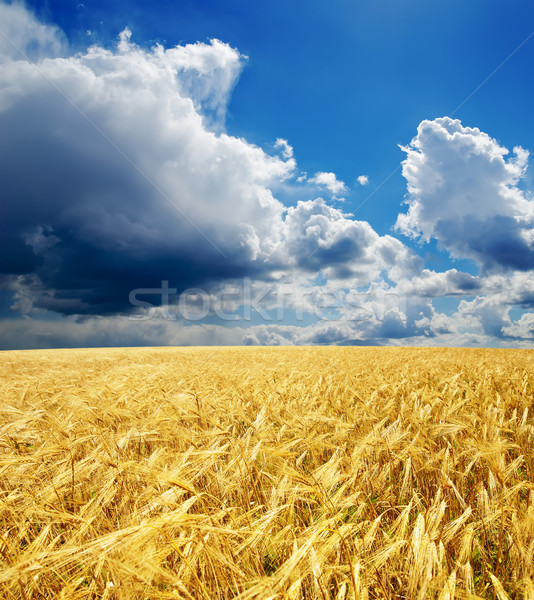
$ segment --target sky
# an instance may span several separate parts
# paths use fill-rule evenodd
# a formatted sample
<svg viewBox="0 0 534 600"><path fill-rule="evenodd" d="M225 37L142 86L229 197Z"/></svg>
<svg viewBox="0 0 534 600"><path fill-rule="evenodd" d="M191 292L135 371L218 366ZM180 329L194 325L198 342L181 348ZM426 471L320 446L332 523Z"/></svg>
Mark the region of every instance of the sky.
<svg viewBox="0 0 534 600"><path fill-rule="evenodd" d="M0 349L165 345L266 345L307 344L511 347L533 348L534 337L534 112L534 7L530 0L421 0L247 1L50 1L0 2Z"/></svg>

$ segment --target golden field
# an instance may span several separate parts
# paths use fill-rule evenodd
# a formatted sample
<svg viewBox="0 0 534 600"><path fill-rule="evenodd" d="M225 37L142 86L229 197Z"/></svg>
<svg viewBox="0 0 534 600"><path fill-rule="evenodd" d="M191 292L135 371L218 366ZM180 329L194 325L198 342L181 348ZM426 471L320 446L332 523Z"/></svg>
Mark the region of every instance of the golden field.
<svg viewBox="0 0 534 600"><path fill-rule="evenodd" d="M534 599L534 351L449 349L350 348L168 348L0 352L0 598L5 599L277 599L451 599L455 598Z"/></svg>

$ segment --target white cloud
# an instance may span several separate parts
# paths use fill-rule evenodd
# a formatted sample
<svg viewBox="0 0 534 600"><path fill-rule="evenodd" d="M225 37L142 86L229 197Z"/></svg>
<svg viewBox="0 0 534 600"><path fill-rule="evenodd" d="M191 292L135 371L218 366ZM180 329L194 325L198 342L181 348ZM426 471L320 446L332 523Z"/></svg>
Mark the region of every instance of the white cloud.
<svg viewBox="0 0 534 600"><path fill-rule="evenodd" d="M503 334L507 336L529 340L534 340L534 313L524 313L518 321L514 322L510 325L503 328Z"/></svg>
<svg viewBox="0 0 534 600"><path fill-rule="evenodd" d="M309 181L327 189L333 196L337 196L348 191L346 186L344 182L337 179L336 175L331 172L317 172Z"/></svg>
<svg viewBox="0 0 534 600"><path fill-rule="evenodd" d="M293 157L294 153L293 148L286 140L281 138L277 138L274 145L275 148L280 150L284 159L289 159Z"/></svg>
<svg viewBox="0 0 534 600"><path fill-rule="evenodd" d="M519 305L525 308L534 308L534 279L530 272L515 272L501 273L489 275L480 279L481 282L480 293L493 298L498 298L502 304L513 305Z"/></svg>
<svg viewBox="0 0 534 600"><path fill-rule="evenodd" d="M487 336L496 338L498 339L502 337L504 328L508 327L511 323L509 315L510 307L502 303L498 297L488 296L478 296L470 301L462 300L454 317L456 322L456 328L461 323L471 331L479 331Z"/></svg>
<svg viewBox="0 0 534 600"><path fill-rule="evenodd" d="M519 147L514 148L514 157L506 159L508 150L477 128L463 127L459 121L447 117L423 122L418 126L418 134L405 149L407 157L403 164L403 174L408 184L408 213L399 215L396 226L399 231L426 241L434 237L454 258L474 258L485 270L499 268L524 270L534 268L533 228L534 224L534 203L517 185L526 172L528 152Z"/></svg>
<svg viewBox="0 0 534 600"><path fill-rule="evenodd" d="M11 58L15 60L20 60L25 56L33 60L45 57L49 58L59 56L66 52L67 44L65 36L58 27L46 25L40 22L20 4L16 2L11 4L0 3L0 58L4 60Z"/></svg>
<svg viewBox="0 0 534 600"><path fill-rule="evenodd" d="M456 269L451 269L444 272L437 272L426 269L424 269L411 279L403 278L397 288L405 294L411 294L422 297L465 296L471 296L476 294L481 288L482 283L480 279L467 273L460 272Z"/></svg>
<svg viewBox="0 0 534 600"><path fill-rule="evenodd" d="M405 273L412 272L419 266L421 260L397 240L389 236L379 236L367 222L349 219L350 215L328 205L324 200L320 198L312 201L299 201L297 206L288 208L282 232L285 242L281 249L292 262L293 266L316 272L322 271L328 279L350 279L355 287L364 286L379 278L383 270L392 271L392 279L400 275L394 269L399 269Z"/></svg>
<svg viewBox="0 0 534 600"><path fill-rule="evenodd" d="M358 176L357 180L360 185L365 186L369 183L369 179L367 175L362 175Z"/></svg>

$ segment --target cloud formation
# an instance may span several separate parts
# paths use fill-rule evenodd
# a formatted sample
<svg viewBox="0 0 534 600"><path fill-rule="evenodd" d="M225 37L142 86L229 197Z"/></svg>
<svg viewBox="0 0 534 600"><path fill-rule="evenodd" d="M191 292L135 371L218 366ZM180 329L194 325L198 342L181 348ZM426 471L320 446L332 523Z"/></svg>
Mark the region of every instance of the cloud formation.
<svg viewBox="0 0 534 600"><path fill-rule="evenodd" d="M279 149L281 152L284 159L291 159L293 156L293 148L286 140L281 138L277 138L274 145L275 149Z"/></svg>
<svg viewBox="0 0 534 600"><path fill-rule="evenodd" d="M460 121L445 117L431 121L425 120L418 126L418 134L404 150L408 154L403 164L403 173L408 185L408 213L399 215L396 228L404 234L427 241L433 238L455 258L469 258L475 260L485 272L504 269L529 270L534 268L534 202L517 184L525 176L529 153L521 147L515 147L513 157L507 158L509 151L478 128L464 127Z"/></svg>
<svg viewBox="0 0 534 600"><path fill-rule="evenodd" d="M0 3L0 58L4 59L9 58L20 59L23 55L31 60L37 60L43 58L51 58L62 56L66 51L68 43L63 33L58 27L46 25L40 22L20 4L16 3L8 4Z"/></svg>
<svg viewBox="0 0 534 600"><path fill-rule="evenodd" d="M507 336L532 341L534 340L534 313L526 313L521 316L519 320L503 328L502 332Z"/></svg>
<svg viewBox="0 0 534 600"><path fill-rule="evenodd" d="M128 33L123 33L116 52L93 47L85 54L64 59L40 61L37 68L24 61L7 60L0 65L0 121L4 142L0 151L5 199L2 205L2 273L25 277L25 283L35 289L37 306L61 312L108 312L123 308L130 288L167 278L178 280L181 286L198 285L222 274L229 276L266 269L262 263L276 242L270 231L276 231L283 208L267 189L270 182L288 177L293 163L266 155L262 150L230 136L210 131L212 114L221 117L229 90L239 72L239 53L218 41L164 51L160 46L146 52L130 43Z"/></svg>
<svg viewBox="0 0 534 600"><path fill-rule="evenodd" d="M344 182L337 179L335 173L329 172L317 172L309 181L318 185L325 188L332 196L336 197L348 191L346 186Z"/></svg>
<svg viewBox="0 0 534 600"><path fill-rule="evenodd" d="M297 207L287 209L274 195L271 189L294 176L296 164L290 144L281 138L274 143L281 156L270 155L258 147L224 132L224 120L229 97L246 59L237 50L218 40L166 49L158 45L148 50L133 44L130 30L123 31L114 50L93 46L83 53L59 59L40 59L33 65L16 56L6 56L0 65L0 123L4 142L0 151L5 200L2 205L0 267L5 286L15 295L15 308L27 311L39 309L60 313L105 315L130 310L129 293L134 288L158 286L163 279L179 290L198 286L208 290L242 276L269 281L275 274L321 271L334 278L354 278L357 285L366 285L399 262L393 246L399 246L402 261L409 251L391 238L378 236L367 223L356 221L318 199L299 202ZM26 45L52 43L57 30L36 28L34 17L18 8L17 27L21 28L21 16L26 15ZM317 173L314 182L336 194L347 189L332 173Z"/></svg>
<svg viewBox="0 0 534 600"><path fill-rule="evenodd" d="M0 6L0 108L2 201L0 205L0 310L9 305L15 318L0 318L0 347L171 344L327 344L487 344L493 341L523 345L531 343L534 286L530 271L534 266L533 200L523 184L529 153L518 146L512 154L487 134L446 117L422 122L407 151L402 171L408 185L407 212L398 216L396 230L422 242L433 239L455 259L472 259L480 269L472 274L453 268L440 272L429 270L415 250L392 235L379 235L370 224L335 206L351 190L331 172L320 171L310 178L298 170L292 145L278 137L268 151L226 133L225 122L229 99L247 60L238 50L219 40L166 49L159 45L149 49L133 44L131 32L125 28L112 49L95 46L73 56L60 29L42 24L19 4ZM175 291L168 316L163 297L137 296L158 306L150 320L131 301L132 289L160 289L164 280ZM175 315L186 290L193 316L208 298L206 320ZM280 188L291 189L294 204L286 206L275 195ZM439 299L455 299L454 307L438 311ZM511 308L521 307L521 318L511 319ZM366 175L356 178L360 186L369 183Z"/></svg>

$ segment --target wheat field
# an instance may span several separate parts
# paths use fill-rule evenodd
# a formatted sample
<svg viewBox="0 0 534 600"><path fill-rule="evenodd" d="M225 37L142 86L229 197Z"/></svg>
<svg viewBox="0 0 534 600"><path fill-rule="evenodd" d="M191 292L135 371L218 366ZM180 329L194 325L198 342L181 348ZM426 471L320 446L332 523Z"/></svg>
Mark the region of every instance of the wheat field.
<svg viewBox="0 0 534 600"><path fill-rule="evenodd" d="M452 349L355 348L173 348L23 351L0 353L0 598L5 599L221 599L304 600L461 598L534 599L534 351Z"/></svg>

